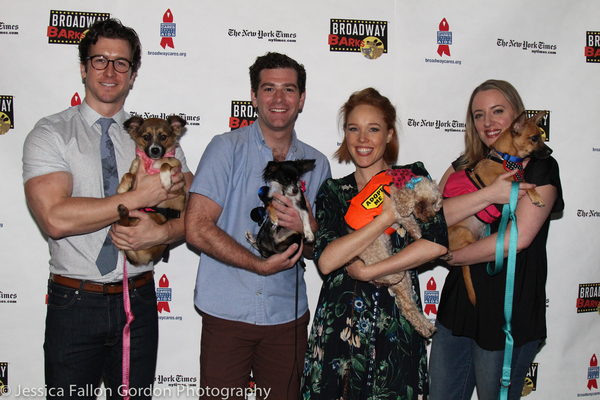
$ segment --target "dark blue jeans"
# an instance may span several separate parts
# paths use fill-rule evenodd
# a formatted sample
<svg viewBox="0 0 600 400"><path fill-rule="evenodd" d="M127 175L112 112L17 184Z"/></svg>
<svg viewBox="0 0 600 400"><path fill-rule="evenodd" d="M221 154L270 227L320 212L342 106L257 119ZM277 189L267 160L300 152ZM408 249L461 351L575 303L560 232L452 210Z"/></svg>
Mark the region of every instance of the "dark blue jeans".
<svg viewBox="0 0 600 400"><path fill-rule="evenodd" d="M473 339L466 337L454 336L451 331L436 321L436 331L433 337L429 366L430 388L430 400L470 400L475 387L477 388L477 396L479 400L497 400L500 390L500 383L504 358L504 351L493 351L485 350L478 346ZM511 368L511 384L509 390L509 400L513 400L521 398L525 378L536 353L541 340L536 340L513 349Z"/></svg>
<svg viewBox="0 0 600 400"><path fill-rule="evenodd" d="M122 334L126 321L122 294L105 295L68 288L50 281L48 287L48 300L44 348L45 360L45 377L49 398L64 398L95 399L99 393L105 394L108 399L120 399L122 380ZM131 308L135 319L131 325L130 385L132 398L151 398L157 357L158 333L158 318L154 282L151 281L136 289L130 289ZM100 381L104 381L105 391L99 392Z"/></svg>

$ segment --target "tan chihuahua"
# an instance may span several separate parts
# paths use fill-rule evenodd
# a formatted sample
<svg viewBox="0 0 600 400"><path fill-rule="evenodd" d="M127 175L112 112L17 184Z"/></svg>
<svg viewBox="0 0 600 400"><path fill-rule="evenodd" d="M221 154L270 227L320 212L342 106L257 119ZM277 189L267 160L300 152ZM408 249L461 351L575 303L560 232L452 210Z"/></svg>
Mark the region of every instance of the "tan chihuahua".
<svg viewBox="0 0 600 400"><path fill-rule="evenodd" d="M524 183L522 161L526 158L534 158L543 159L548 157L553 152L544 142L542 135L543 132L537 125L548 112L542 111L528 119L525 111L514 120L509 128L503 131L491 147L489 154L476 165L472 172L467 170L468 176L478 189L491 185L498 176L512 169L520 169L517 173L508 179ZM449 253L444 258L448 260L452 259L451 252L461 249L483 237L486 224L473 216L472 216L448 228L449 242ZM475 307L476 297L471 277L469 266L462 266L463 274L470 301ZM543 207L544 203L538 192L534 188L526 191L535 206ZM450 175L448 182L450 182L453 176L459 172Z"/></svg>

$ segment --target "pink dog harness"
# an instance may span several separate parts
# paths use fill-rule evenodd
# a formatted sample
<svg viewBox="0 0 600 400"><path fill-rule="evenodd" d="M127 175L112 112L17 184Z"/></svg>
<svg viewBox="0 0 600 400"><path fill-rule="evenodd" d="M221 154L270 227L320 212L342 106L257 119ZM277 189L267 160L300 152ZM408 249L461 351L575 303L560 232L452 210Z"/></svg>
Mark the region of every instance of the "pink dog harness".
<svg viewBox="0 0 600 400"><path fill-rule="evenodd" d="M153 166L156 160L149 158L145 152L136 147L135 153L144 163L145 169L147 174L152 175L157 174L161 171ZM175 157L175 149L174 149L164 155L163 157Z"/></svg>

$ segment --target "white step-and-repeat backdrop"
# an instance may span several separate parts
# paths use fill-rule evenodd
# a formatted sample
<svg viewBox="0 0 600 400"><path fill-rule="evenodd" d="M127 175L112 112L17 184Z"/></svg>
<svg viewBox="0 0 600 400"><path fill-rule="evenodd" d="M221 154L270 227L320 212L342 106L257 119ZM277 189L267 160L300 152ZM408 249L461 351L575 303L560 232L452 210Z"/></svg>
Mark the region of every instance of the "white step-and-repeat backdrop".
<svg viewBox="0 0 600 400"><path fill-rule="evenodd" d="M550 110L547 133L560 167L566 206L563 214L554 216L548 241L549 269L547 288L548 339L529 371L530 398L563 399L600 395L597 357L600 353L598 302L600 298L600 192L598 188L600 145L600 3L596 0L476 1L313 1L228 1L138 0L126 1L2 0L0 16L0 169L3 174L0 186L0 381L12 387L5 397L39 397L44 387L42 351L49 256L46 241L27 207L20 173L23 141L38 119L79 103L84 95L77 55L77 40L90 23L99 18L114 17L137 30L143 45L142 66L125 106L126 110L144 117L178 114L188 121L181 143L193 171L213 135L249 124L256 116L250 102L248 68L257 56L271 50L286 53L305 65L308 75L306 105L295 126L300 137L330 157L342 140L336 117L339 108L352 92L371 85L389 97L399 110L401 130L400 164L423 160L433 178L438 179L463 148L464 117L469 96L473 88L488 78L506 79L518 89L528 110ZM193 390L199 386L199 348L201 320L193 305L192 295L199 255L183 244L172 252L170 262L155 267L159 290L160 342L156 381L157 397L196 397ZM434 319L446 272L443 266L431 266L422 270L421 279L428 318ZM307 263L310 306L314 311L321 283L314 264ZM334 178L351 172L351 165L331 164Z"/></svg>

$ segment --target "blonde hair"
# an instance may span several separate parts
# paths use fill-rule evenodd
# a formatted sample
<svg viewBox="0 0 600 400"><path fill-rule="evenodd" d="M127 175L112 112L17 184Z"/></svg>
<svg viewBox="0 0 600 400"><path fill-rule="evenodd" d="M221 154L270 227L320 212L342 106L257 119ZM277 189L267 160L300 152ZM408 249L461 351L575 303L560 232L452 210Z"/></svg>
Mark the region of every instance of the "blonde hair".
<svg viewBox="0 0 600 400"><path fill-rule="evenodd" d="M490 90L498 90L512 106L515 116L520 115L525 109L521 98L518 92L509 82L502 80L495 80L491 79L484 82L474 89L469 101L466 118L465 139L465 150L457 162L459 165L454 169L461 170L474 167L480 159L486 156L490 149L481 141L475 126L472 107L475 96L480 92Z"/></svg>

